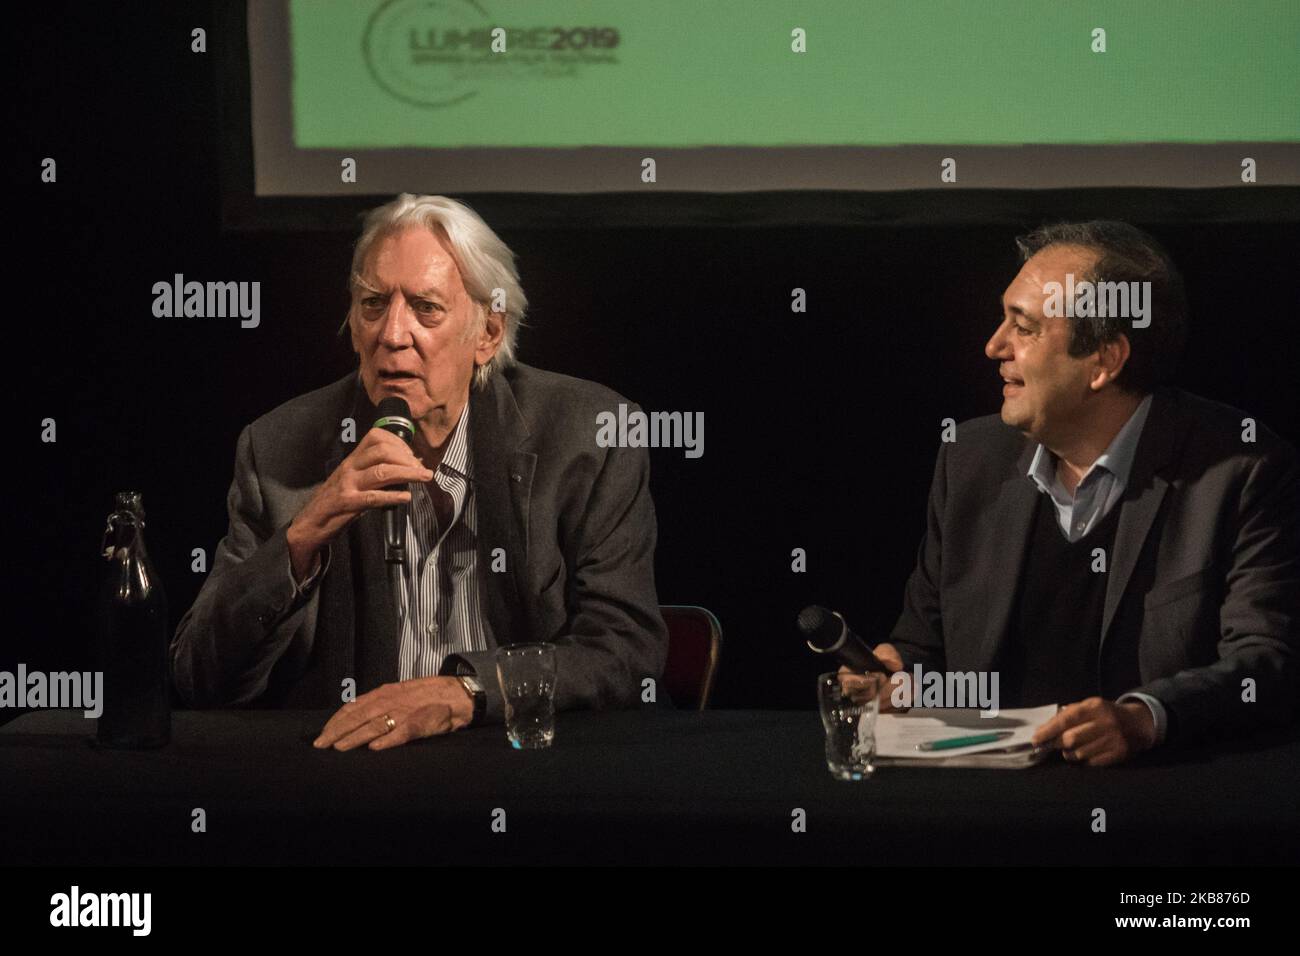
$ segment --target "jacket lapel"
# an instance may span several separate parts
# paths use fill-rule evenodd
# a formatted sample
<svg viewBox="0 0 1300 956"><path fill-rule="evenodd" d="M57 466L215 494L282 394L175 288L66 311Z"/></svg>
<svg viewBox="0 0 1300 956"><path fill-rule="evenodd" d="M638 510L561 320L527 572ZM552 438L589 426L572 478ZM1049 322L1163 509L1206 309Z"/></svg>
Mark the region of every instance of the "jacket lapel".
<svg viewBox="0 0 1300 956"><path fill-rule="evenodd" d="M1186 430L1186 423L1178 413L1173 395L1164 389L1153 394L1151 410L1144 425L1128 482L1119 505L1120 511L1113 550L1110 557L1101 636L1102 650L1118 607L1167 491L1169 482L1163 471L1175 460Z"/></svg>
<svg viewBox="0 0 1300 956"><path fill-rule="evenodd" d="M383 553L383 510L373 509L360 515L348 529L354 571L353 590L358 603L356 619L359 625L356 637L356 652L359 692L366 692L399 678L399 635L395 609L395 599Z"/></svg>
<svg viewBox="0 0 1300 956"><path fill-rule="evenodd" d="M336 546L343 545L348 553L347 576L335 575L333 585L345 588L348 594L339 596L353 605L354 633L345 637L352 643L354 670L358 693L364 693L398 677L398 652L399 636L394 606L395 599L383 557L383 518L381 510L372 510L364 513L351 523ZM332 454L325 463L321 479L325 480L356 447L376 419L376 411L358 377L354 380L354 392L350 416L355 423L356 442L344 443L340 437Z"/></svg>
<svg viewBox="0 0 1300 956"><path fill-rule="evenodd" d="M1015 464L1015 471L1002 482L993 510L995 536L988 542L994 553L985 555L985 566L992 569L987 593L988 611L982 648L977 660L981 668L993 669L1008 633L1008 626L1018 584L1024 573L1034 513L1037 505L1039 492L1027 473L1037 443L1027 441L1024 449Z"/></svg>
<svg viewBox="0 0 1300 956"><path fill-rule="evenodd" d="M497 374L483 387L471 391L470 440L476 508L478 548L485 611L493 638L499 647L530 640L528 617L521 607L521 575L527 561L531 490L537 455L519 450L529 431L510 386L502 374ZM505 570L497 571L501 561L492 554L499 548L505 552Z"/></svg>
<svg viewBox="0 0 1300 956"><path fill-rule="evenodd" d="M478 533L478 548L485 612L492 637L499 646L531 640L530 616L520 600L526 589L522 576L528 562L532 488L538 455L520 448L531 434L506 377L497 373L484 387L471 390L470 451ZM350 525L344 537L350 560L333 567L321 586L347 590L335 595L339 603L354 610L355 634L336 635L354 650L358 690L362 692L397 678L399 640L394 595L382 555L382 513L376 510L364 513ZM359 440L373 423L377 412L356 377L351 413ZM356 446L338 441L319 476L323 482ZM505 553L505 570L494 572L494 551L500 547ZM322 620L319 627L328 631L332 623ZM349 575L337 573L347 567Z"/></svg>

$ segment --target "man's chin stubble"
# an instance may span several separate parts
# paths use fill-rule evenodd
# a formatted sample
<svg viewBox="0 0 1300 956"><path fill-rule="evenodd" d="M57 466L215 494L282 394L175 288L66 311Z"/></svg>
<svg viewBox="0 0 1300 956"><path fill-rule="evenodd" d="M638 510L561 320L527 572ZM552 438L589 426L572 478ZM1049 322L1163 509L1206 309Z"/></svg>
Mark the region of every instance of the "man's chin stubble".
<svg viewBox="0 0 1300 956"><path fill-rule="evenodd" d="M1002 421L1009 426L1026 433L1028 423L1011 411L1005 403L1000 410L1000 416Z"/></svg>

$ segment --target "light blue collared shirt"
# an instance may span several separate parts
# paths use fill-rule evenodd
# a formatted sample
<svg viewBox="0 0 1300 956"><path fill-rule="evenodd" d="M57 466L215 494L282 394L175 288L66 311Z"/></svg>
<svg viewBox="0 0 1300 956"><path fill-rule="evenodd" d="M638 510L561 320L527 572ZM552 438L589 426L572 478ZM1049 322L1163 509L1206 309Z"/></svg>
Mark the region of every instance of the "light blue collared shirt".
<svg viewBox="0 0 1300 956"><path fill-rule="evenodd" d="M1027 474L1042 493L1048 495L1054 505L1060 530L1072 543L1089 534L1118 503L1129 480L1140 437L1151 406L1152 396L1147 395L1118 433L1081 479L1072 495L1057 477L1057 456L1040 443L1036 450ZM1151 710L1158 744L1164 741L1167 730L1167 715L1162 702L1146 694L1130 693L1119 697L1116 703L1131 699L1140 700Z"/></svg>
<svg viewBox="0 0 1300 956"><path fill-rule="evenodd" d="M1104 519L1120 499L1129 479L1139 440L1150 409L1152 398L1149 394L1139 405L1112 441L1080 480L1073 494L1066 490L1057 476L1057 456L1040 443L1030 464L1028 474L1042 493L1049 495L1055 507L1059 526L1069 541L1074 542L1086 535Z"/></svg>

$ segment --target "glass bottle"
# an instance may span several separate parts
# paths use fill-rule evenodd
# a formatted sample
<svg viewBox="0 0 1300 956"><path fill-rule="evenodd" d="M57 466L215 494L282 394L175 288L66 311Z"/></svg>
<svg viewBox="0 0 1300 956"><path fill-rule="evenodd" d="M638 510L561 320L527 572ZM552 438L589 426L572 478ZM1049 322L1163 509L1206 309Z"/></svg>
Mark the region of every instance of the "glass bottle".
<svg viewBox="0 0 1300 956"><path fill-rule="evenodd" d="M170 637L165 592L148 556L143 535L145 524L142 497L138 491L117 493L115 510L109 515L103 541L103 556L108 565L99 613L98 659L104 674L102 713L97 722L97 739L99 746L128 749L144 749L164 746L170 740L170 691L168 651Z"/></svg>

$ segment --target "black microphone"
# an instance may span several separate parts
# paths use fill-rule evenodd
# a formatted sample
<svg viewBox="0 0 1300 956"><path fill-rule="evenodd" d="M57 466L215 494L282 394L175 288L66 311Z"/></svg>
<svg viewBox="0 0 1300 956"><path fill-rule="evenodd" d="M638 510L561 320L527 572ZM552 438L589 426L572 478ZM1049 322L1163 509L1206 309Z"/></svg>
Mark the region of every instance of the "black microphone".
<svg viewBox="0 0 1300 956"><path fill-rule="evenodd" d="M851 630L841 615L818 605L810 605L801 611L797 620L797 626L810 649L819 654L833 654L840 663L857 672L874 671L889 675L890 671L874 654L869 645Z"/></svg>
<svg viewBox="0 0 1300 956"><path fill-rule="evenodd" d="M408 508L404 505L386 505L384 509L384 560L391 565L399 565L405 562L405 539ZM386 430L396 435L411 446L414 435L414 427L408 403L400 397L387 397L380 401L377 410L377 417L373 427ZM405 484L390 485L384 490L397 491L406 490Z"/></svg>

